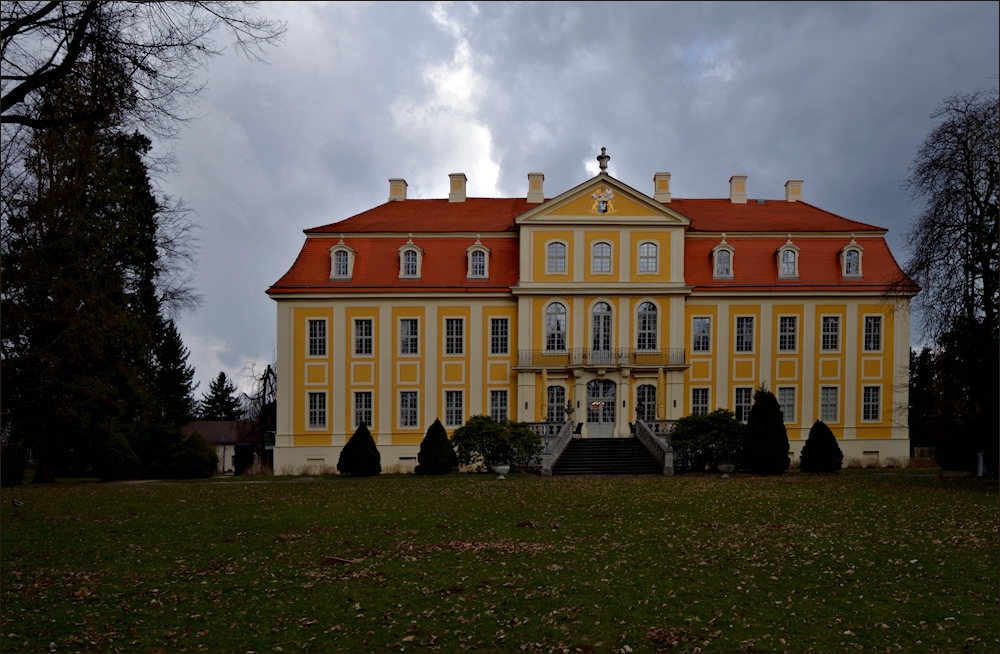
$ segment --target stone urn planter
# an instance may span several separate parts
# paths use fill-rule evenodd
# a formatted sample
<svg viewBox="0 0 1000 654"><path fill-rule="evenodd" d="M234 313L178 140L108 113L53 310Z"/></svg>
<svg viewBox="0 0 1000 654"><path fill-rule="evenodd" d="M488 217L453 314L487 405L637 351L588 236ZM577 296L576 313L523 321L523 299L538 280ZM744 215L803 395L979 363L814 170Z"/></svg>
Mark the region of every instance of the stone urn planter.
<svg viewBox="0 0 1000 654"><path fill-rule="evenodd" d="M510 465L499 465L493 467L493 471L498 475L497 480L504 480L506 475L510 469Z"/></svg>
<svg viewBox="0 0 1000 654"><path fill-rule="evenodd" d="M734 464L718 464L718 471L722 473L722 478L729 478L729 474L733 472L735 468Z"/></svg>

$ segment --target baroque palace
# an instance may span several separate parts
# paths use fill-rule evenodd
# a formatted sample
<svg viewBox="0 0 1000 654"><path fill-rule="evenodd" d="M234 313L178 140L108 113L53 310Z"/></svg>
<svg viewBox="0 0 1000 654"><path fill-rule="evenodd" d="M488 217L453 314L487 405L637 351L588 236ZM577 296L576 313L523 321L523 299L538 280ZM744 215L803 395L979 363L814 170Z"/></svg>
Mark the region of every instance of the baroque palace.
<svg viewBox="0 0 1000 654"><path fill-rule="evenodd" d="M655 173L649 196L608 175L603 148L598 176L546 200L542 173L529 173L525 198L469 198L464 174L451 174L448 199L408 199L405 179L389 179L389 202L336 223L306 230L305 244L290 270L266 292L277 304L278 423L274 456L275 471L336 464L340 450L362 421L369 426L386 464L413 462L428 426L438 418L450 433L473 415L570 426L577 438L628 438L639 421L659 424L724 407L746 420L755 387L765 383L781 404L793 455L799 452L815 419L829 424L847 457L909 457L905 410L908 400L909 299L917 290L904 276L884 240L886 230L835 215L802 201L802 180L788 180L782 200L748 198L746 175L731 176L728 199L671 198L669 173ZM905 289L890 304L884 297L902 281Z"/></svg>

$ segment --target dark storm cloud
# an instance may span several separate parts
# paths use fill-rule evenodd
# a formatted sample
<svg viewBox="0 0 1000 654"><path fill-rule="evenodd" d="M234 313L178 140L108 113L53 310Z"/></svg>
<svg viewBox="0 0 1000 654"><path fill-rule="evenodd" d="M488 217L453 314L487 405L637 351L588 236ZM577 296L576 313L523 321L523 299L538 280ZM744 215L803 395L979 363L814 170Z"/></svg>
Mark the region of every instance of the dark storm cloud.
<svg viewBox="0 0 1000 654"><path fill-rule="evenodd" d="M271 358L275 339L274 306L262 292L289 267L302 243L302 228L337 221L386 200L388 177L406 177L412 197L444 197L448 172L466 172L472 195L522 195L528 171L544 171L547 195L554 195L586 179L601 145L609 148L612 174L640 190L651 192L653 172L670 170L675 197L725 197L730 174L748 174L751 197L782 198L785 180L803 177L805 200L851 218L887 227L895 254L905 260L901 240L916 209L898 186L914 153L931 126L928 115L949 94L996 85L999 17L997 4L634 4L341 5L261 5L261 11L289 21L287 44L270 53L268 67L227 56L213 63L201 115L175 146L180 169L165 185L194 208L204 229L198 279L207 304L182 324L200 379L207 380L223 368L237 372L249 358Z"/></svg>

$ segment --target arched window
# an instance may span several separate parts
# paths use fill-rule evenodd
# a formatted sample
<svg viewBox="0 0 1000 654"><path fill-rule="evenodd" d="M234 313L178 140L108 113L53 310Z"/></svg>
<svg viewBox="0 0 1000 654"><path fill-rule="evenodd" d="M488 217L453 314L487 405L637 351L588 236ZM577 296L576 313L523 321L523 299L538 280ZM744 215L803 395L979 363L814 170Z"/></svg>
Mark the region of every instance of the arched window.
<svg viewBox="0 0 1000 654"><path fill-rule="evenodd" d="M400 265L399 278L420 278L421 274L422 258L423 250L414 244L411 234L407 242L399 248L400 258Z"/></svg>
<svg viewBox="0 0 1000 654"><path fill-rule="evenodd" d="M781 276L794 276L796 268L796 253L791 250L784 250L781 255Z"/></svg>
<svg viewBox="0 0 1000 654"><path fill-rule="evenodd" d="M650 242L644 242L639 245L638 273L657 273L658 269L657 244Z"/></svg>
<svg viewBox="0 0 1000 654"><path fill-rule="evenodd" d="M331 261L330 279L350 280L352 276L355 256L356 253L354 249L349 247L344 241L343 235L341 235L340 241L330 249Z"/></svg>
<svg viewBox="0 0 1000 654"><path fill-rule="evenodd" d="M348 277L348 253L343 250L334 252L334 277Z"/></svg>
<svg viewBox="0 0 1000 654"><path fill-rule="evenodd" d="M656 387L652 385L646 384L637 387L636 394L636 415L638 420L649 421L656 420Z"/></svg>
<svg viewBox="0 0 1000 654"><path fill-rule="evenodd" d="M551 385L547 387L547 402L548 406L546 420L549 422L565 422L566 389L562 386L558 385Z"/></svg>
<svg viewBox="0 0 1000 654"><path fill-rule="evenodd" d="M721 277L727 277L732 275L731 268L731 253L727 250L720 250L716 255L716 264L715 275Z"/></svg>
<svg viewBox="0 0 1000 654"><path fill-rule="evenodd" d="M404 265L403 276L417 276L417 252L412 250L408 250L404 252Z"/></svg>
<svg viewBox="0 0 1000 654"><path fill-rule="evenodd" d="M786 243L780 247L777 253L778 275L778 279L799 279L799 262L798 255L801 249L793 244L789 233Z"/></svg>
<svg viewBox="0 0 1000 654"><path fill-rule="evenodd" d="M479 278L484 279L489 277L489 258L490 250L483 245L478 234L475 243L466 249L468 261L467 277L471 279Z"/></svg>
<svg viewBox="0 0 1000 654"><path fill-rule="evenodd" d="M611 253L612 249L610 244L605 242L598 242L593 245L592 268L592 273L611 273L612 259Z"/></svg>
<svg viewBox="0 0 1000 654"><path fill-rule="evenodd" d="M612 339L611 331L612 327L612 317L611 308L609 304L605 302L598 302L593 306L592 313L592 322L593 326L592 339L592 347L594 351L605 352L610 352Z"/></svg>
<svg viewBox="0 0 1000 654"><path fill-rule="evenodd" d="M548 245L547 250L547 258L546 271L549 273L566 273L566 244L558 242L553 242Z"/></svg>
<svg viewBox="0 0 1000 654"><path fill-rule="evenodd" d="M472 254L472 277L481 277L485 276L485 253L481 251L474 251Z"/></svg>
<svg viewBox="0 0 1000 654"><path fill-rule="evenodd" d="M566 350L566 309L564 305L558 302L554 302L548 306L546 310L545 341L545 349L548 351L562 351Z"/></svg>
<svg viewBox="0 0 1000 654"><path fill-rule="evenodd" d="M852 234L850 243L841 250L842 274L843 277L862 277L862 253L864 248L857 244L853 234Z"/></svg>
<svg viewBox="0 0 1000 654"><path fill-rule="evenodd" d="M657 308L652 302L643 302L638 306L637 337L637 349L642 350L657 350Z"/></svg>

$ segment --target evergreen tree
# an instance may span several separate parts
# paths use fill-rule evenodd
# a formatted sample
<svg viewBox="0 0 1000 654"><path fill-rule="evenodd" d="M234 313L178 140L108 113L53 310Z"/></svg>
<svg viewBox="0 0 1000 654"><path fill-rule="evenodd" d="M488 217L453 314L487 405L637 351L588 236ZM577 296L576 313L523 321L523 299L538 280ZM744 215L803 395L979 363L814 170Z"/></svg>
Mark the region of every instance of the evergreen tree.
<svg viewBox="0 0 1000 654"><path fill-rule="evenodd" d="M349 440L341 452L337 465L338 471L342 474L359 477L373 476L381 473L380 454L367 426L363 422Z"/></svg>
<svg viewBox="0 0 1000 654"><path fill-rule="evenodd" d="M218 376L210 383L209 392L204 394L199 409L199 417L206 420L221 420L230 421L242 419L243 411L240 400L237 394L237 387L224 372L220 372Z"/></svg>
<svg viewBox="0 0 1000 654"><path fill-rule="evenodd" d="M841 469L843 461L843 455L835 436L830 429L824 422L817 420L810 430L807 441L803 447L800 457L801 469L807 472L835 472Z"/></svg>
<svg viewBox="0 0 1000 654"><path fill-rule="evenodd" d="M414 471L419 475L426 475L447 474L456 469L458 465L457 455L440 420L436 419L429 428L421 444L418 456L418 464Z"/></svg>
<svg viewBox="0 0 1000 654"><path fill-rule="evenodd" d="M173 321L168 319L162 321L154 351L155 356L154 369L154 384L157 400L157 419L161 424L176 427L190 420L194 414L195 402L193 396L195 385L193 384L194 368L186 364L190 352L184 345Z"/></svg>
<svg viewBox="0 0 1000 654"><path fill-rule="evenodd" d="M746 458L751 472L759 474L778 474L787 470L790 464L788 439L780 406L775 396L762 385L755 392L746 427Z"/></svg>

